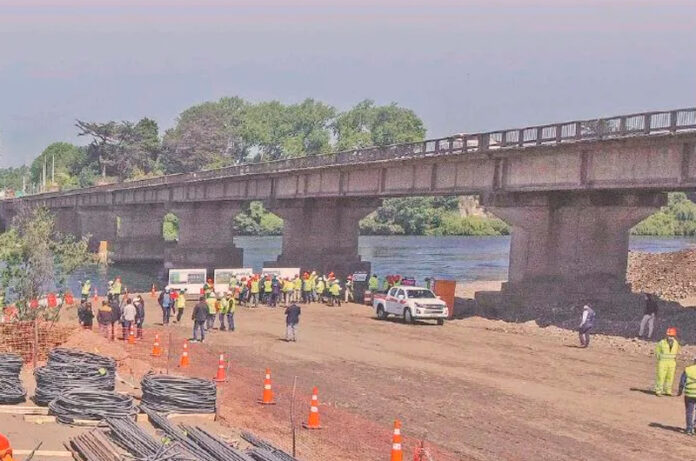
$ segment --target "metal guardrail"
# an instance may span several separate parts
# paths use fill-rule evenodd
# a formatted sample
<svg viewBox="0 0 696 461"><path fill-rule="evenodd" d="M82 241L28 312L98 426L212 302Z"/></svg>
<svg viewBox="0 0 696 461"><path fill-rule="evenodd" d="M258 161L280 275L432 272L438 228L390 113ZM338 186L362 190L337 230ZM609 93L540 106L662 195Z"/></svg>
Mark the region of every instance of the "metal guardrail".
<svg viewBox="0 0 696 461"><path fill-rule="evenodd" d="M381 161L486 152L503 149L515 149L540 146L566 144L572 142L611 139L639 136L647 136L696 130L696 107L675 110L647 112L595 119L551 124L472 134L463 134L417 142L359 149L326 154L258 163L244 164L192 173L169 175L156 178L86 188L63 192L55 192L32 195L45 198L78 194L97 191L104 192L165 185L238 176L279 173L290 171L339 165L348 165Z"/></svg>

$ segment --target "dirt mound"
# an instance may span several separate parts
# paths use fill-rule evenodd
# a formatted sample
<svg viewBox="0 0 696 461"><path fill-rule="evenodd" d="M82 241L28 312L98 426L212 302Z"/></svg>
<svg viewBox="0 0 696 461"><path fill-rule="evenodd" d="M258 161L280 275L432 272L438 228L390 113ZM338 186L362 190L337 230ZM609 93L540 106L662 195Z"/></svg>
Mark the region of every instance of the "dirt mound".
<svg viewBox="0 0 696 461"><path fill-rule="evenodd" d="M676 301L696 296L696 249L688 249L682 251L659 254L630 252L627 279L632 285L633 290L660 294L661 299Z"/></svg>
<svg viewBox="0 0 696 461"><path fill-rule="evenodd" d="M121 362L127 358L128 354L122 344L117 341L112 342L93 331L87 330L79 330L68 339L61 347L77 349L85 352L89 352L114 358L116 361Z"/></svg>

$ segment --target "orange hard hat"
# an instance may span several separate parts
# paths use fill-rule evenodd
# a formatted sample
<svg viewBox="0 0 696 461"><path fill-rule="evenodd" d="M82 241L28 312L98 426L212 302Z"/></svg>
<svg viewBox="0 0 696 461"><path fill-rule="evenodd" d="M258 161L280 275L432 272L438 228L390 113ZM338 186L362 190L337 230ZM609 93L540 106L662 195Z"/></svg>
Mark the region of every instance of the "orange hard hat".
<svg viewBox="0 0 696 461"><path fill-rule="evenodd" d="M0 434L0 459L11 459L13 452L9 441L4 435Z"/></svg>
<svg viewBox="0 0 696 461"><path fill-rule="evenodd" d="M677 329L674 327L669 327L666 332L666 335L669 336L677 336Z"/></svg>

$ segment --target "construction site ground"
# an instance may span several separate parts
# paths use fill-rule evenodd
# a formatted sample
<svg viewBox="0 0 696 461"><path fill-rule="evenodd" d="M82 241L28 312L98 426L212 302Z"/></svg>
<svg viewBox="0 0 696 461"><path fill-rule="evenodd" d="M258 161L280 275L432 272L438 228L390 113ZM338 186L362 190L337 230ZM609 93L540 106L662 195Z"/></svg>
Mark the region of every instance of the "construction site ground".
<svg viewBox="0 0 696 461"><path fill-rule="evenodd" d="M684 409L682 398L651 395L655 371L652 342L596 335L590 349L579 349L575 332L554 327L540 328L532 322L517 324L475 317L452 321L441 327L431 324L406 325L399 321L377 321L368 306L349 304L339 308L315 304L303 306L298 343L283 342L284 326L283 308L238 309L235 332L213 331L203 344L193 344L190 349L192 367L185 372L212 378L217 366L217 354L223 352L231 359L226 386L220 395L220 416L231 426L253 430L286 449L290 449L290 394L297 375L296 418L306 419L312 386L318 386L323 429L315 432L299 431L297 438L299 458L307 460L383 460L389 454L393 419L402 419L409 458L416 439L427 439L435 460L556 460L560 459L675 460L696 459L696 439L683 435ZM123 345L135 363L129 372L135 382L148 366L176 368L180 347L179 338L190 337L192 302L187 306L183 324L162 328L160 307L147 294L147 339L136 346ZM262 390L263 369L271 367L278 406L263 407L255 403ZM172 344L170 357L148 364L153 332L160 332L164 343L171 332ZM675 385L683 367L696 351L688 345L680 358Z"/></svg>

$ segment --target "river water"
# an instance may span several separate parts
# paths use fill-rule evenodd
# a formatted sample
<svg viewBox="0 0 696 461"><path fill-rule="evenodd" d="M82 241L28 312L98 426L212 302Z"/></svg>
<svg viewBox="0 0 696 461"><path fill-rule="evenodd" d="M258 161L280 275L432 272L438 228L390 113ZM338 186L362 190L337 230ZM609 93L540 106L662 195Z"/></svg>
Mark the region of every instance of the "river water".
<svg viewBox="0 0 696 461"><path fill-rule="evenodd" d="M506 280L507 274L510 237L435 237L413 236L366 236L359 239L359 251L363 260L371 262L373 271L378 274L400 274L414 277L420 282L427 277L464 281L487 280ZM79 280L89 277L95 287L106 287L106 281L120 275L131 291L147 291L154 282L161 287L166 275L161 264L119 264L106 268L90 267L71 276L70 285L74 292L79 292ZM236 237L235 242L236 246L244 249L244 267L251 267L257 272L263 267L263 262L275 260L281 250L281 237ZM645 252L670 252L696 246L696 238L675 238L631 237L630 250Z"/></svg>

